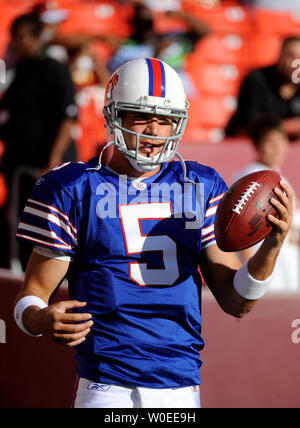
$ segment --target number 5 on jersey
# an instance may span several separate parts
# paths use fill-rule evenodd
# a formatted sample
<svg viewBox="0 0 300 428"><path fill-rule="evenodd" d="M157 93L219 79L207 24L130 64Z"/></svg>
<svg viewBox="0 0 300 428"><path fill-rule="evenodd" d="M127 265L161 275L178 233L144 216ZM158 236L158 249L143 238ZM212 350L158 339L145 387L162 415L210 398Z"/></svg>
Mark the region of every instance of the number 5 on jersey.
<svg viewBox="0 0 300 428"><path fill-rule="evenodd" d="M169 286L173 285L179 276L177 256L177 246L175 241L166 235L143 235L141 225L141 220L165 219L172 217L172 211L170 203L166 202L160 203L148 203L125 205L119 206L119 210L125 244L126 252L129 255L139 254L145 252L155 252L159 251L162 253L163 265L163 269L149 268L147 263L139 262L133 262L129 263L129 277L140 286L145 286L149 285L158 286Z"/></svg>

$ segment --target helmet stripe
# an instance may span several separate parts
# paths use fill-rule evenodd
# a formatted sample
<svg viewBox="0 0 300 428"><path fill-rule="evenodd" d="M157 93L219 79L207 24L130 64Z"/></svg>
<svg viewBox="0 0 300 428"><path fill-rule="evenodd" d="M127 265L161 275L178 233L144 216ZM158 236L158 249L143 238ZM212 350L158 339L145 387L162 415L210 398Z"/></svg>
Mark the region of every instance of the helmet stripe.
<svg viewBox="0 0 300 428"><path fill-rule="evenodd" d="M166 82L165 75L165 69L163 64L160 60L159 62L161 71L161 85L162 95L160 96L164 97L166 96L165 93Z"/></svg>
<svg viewBox="0 0 300 428"><path fill-rule="evenodd" d="M165 97L165 71L164 66L162 62L156 59L146 59L147 65L148 65L149 75L149 96L161 97Z"/></svg>

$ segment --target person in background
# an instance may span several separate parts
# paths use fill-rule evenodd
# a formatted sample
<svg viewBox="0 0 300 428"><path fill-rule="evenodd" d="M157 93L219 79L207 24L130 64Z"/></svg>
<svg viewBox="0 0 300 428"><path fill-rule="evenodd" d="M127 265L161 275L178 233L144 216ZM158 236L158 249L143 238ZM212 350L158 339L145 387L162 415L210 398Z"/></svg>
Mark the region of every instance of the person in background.
<svg viewBox="0 0 300 428"><path fill-rule="evenodd" d="M277 116L283 121L283 125L290 138L294 139L300 137L300 91L298 74L295 65L295 60L300 58L300 37L295 36L284 39L279 56L276 64L253 70L247 75L243 81L239 92L237 109L231 118L226 128L226 136L244 135L247 134L249 125L258 117L265 114L272 114Z"/></svg>
<svg viewBox="0 0 300 428"><path fill-rule="evenodd" d="M250 129L249 135L255 149L255 160L235 173L232 180L234 182L246 175L257 171L269 169L278 171L282 177L281 169L287 157L290 145L290 142L282 121L274 116L263 116L254 121ZM299 239L300 233L300 209L294 190L294 214L292 224L289 233L280 253L270 291L278 291L289 292L300 291L300 243ZM240 255L244 262L249 259L260 245L260 244L240 252ZM285 182L289 181L283 177ZM292 189L290 182L288 186Z"/></svg>
<svg viewBox="0 0 300 428"><path fill-rule="evenodd" d="M0 103L0 139L6 144L2 160L1 170L5 178L8 190L8 197L6 205L7 219L8 225L17 214L13 208L8 209L13 200L17 201L18 211L23 209L24 204L38 176L65 161L77 160L76 149L71 137L71 131L77 116L77 109L74 96L74 87L68 67L61 63L44 55L42 50L43 44L41 37L43 27L38 18L30 13L17 17L11 27L11 45L16 59L15 74L14 78L3 94ZM24 267L27 261L27 253L24 245L24 256L22 251L20 257ZM31 172L17 178L21 168L30 168ZM9 243L2 241L2 245L9 247ZM20 186L16 197L16 185Z"/></svg>
<svg viewBox="0 0 300 428"><path fill-rule="evenodd" d="M76 33L68 34L61 34L60 32L61 24L68 19L69 14L68 10L59 8L57 1L50 1L38 2L32 7L32 13L40 20L43 25L43 30L41 36L43 42L46 55L59 61L67 63L69 60L69 51L80 51L85 50L94 40L103 39L100 36L91 34Z"/></svg>
<svg viewBox="0 0 300 428"><path fill-rule="evenodd" d="M98 85L105 88L108 82L110 76L108 71L104 63L95 52L94 52L89 43L78 46L68 48L69 67L72 77L74 83L77 89L87 86L94 85Z"/></svg>
<svg viewBox="0 0 300 428"><path fill-rule="evenodd" d="M43 48L46 55L62 62L67 62L67 52L64 45L68 46L68 45L74 38L73 36L63 37L59 37L59 30L60 24L66 20L68 16L68 11L63 9L58 8L57 1L45 1L43 2L38 2L34 4L28 14L33 14L40 22L42 27L40 36L41 48ZM18 59L10 42L7 46L4 56L7 70L13 69L16 65ZM76 43L79 42L77 38Z"/></svg>
<svg viewBox="0 0 300 428"><path fill-rule="evenodd" d="M204 22L193 16L180 10L165 11L165 15L170 18L179 18L186 24L188 28L186 32L177 32L165 34L157 34L154 29L154 16L152 10L144 4L135 4L132 22L133 34L118 46L107 65L108 68L111 73L124 63L130 60L141 57L155 57L167 63L177 71L182 79L188 96L194 95L195 91L194 85L191 76L188 75L184 69L185 62L187 54L193 51L195 44L204 37L210 33L210 29Z"/></svg>

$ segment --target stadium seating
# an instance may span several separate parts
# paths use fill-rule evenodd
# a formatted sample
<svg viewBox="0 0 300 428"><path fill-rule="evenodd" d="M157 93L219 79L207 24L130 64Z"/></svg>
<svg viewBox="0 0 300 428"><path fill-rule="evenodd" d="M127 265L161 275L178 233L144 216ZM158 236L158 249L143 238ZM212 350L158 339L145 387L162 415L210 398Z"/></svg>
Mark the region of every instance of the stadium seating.
<svg viewBox="0 0 300 428"><path fill-rule="evenodd" d="M3 177L1 173L0 175L0 207L2 207L6 199L7 191L5 182ZM4 148L4 146L1 140L0 141L0 163L1 165L1 160Z"/></svg>
<svg viewBox="0 0 300 428"><path fill-rule="evenodd" d="M102 110L104 93L103 89L96 86L90 86L83 89L77 93L78 117L78 124L76 130L75 138L77 143L78 157L81 161L86 161L97 154L98 148L105 140L104 118L101 111Z"/></svg>
<svg viewBox="0 0 300 428"><path fill-rule="evenodd" d="M220 142L224 137L224 129L230 117L236 109L236 104L237 102L236 97L230 94L219 94L199 93L199 96L195 99L190 99L189 118L185 135L184 140L193 143L209 142L214 143Z"/></svg>
<svg viewBox="0 0 300 428"><path fill-rule="evenodd" d="M207 9L200 6L195 2L183 2L182 7L183 9L206 22L211 28L215 32L219 34L232 34L230 33L239 34L248 34L252 31L253 19L253 15L252 11L234 3L232 4L222 5Z"/></svg>
<svg viewBox="0 0 300 428"><path fill-rule="evenodd" d="M5 182L2 174L0 174L0 208L4 205L6 198L7 194L7 190Z"/></svg>
<svg viewBox="0 0 300 428"><path fill-rule="evenodd" d="M236 95L238 92L242 78L244 77L246 68L240 67L234 63L217 64L208 62L195 61L189 63L187 66L187 70L192 77L195 85L198 90L207 93Z"/></svg>
<svg viewBox="0 0 300 428"><path fill-rule="evenodd" d="M223 129L236 107L236 98L230 95L209 95L205 94L205 96L200 97L198 107L198 117L200 125L208 127L215 128Z"/></svg>
<svg viewBox="0 0 300 428"><path fill-rule="evenodd" d="M248 37L237 34L231 33L229 34L213 34L198 42L195 51L195 53L201 60L220 63L228 63L249 64L250 58L249 41Z"/></svg>
<svg viewBox="0 0 300 428"><path fill-rule="evenodd" d="M122 6L113 1L108 0L94 1L84 4L78 3L68 7L69 14L68 18L61 26L61 32L65 34L80 32L82 33L104 35L112 35L120 37L125 37L129 35L129 30L127 22L128 14L128 8Z"/></svg>
<svg viewBox="0 0 300 428"><path fill-rule="evenodd" d="M8 33L12 22L18 15L25 13L29 10L30 10L30 5L26 3L22 5L21 1L16 4L10 4L12 3L2 1L1 3L0 24L0 33L3 34Z"/></svg>
<svg viewBox="0 0 300 428"><path fill-rule="evenodd" d="M202 94L191 102L190 115L186 138L199 141L199 135L202 141L214 141L219 139L226 122L233 110L234 104L242 79L251 68L265 66L276 61L282 40L286 36L300 33L300 16L291 13L271 11L242 7L237 0L224 0L218 7L204 8L195 0L184 0L181 9L198 17L208 24L212 30L211 34L198 42L193 53L189 54L185 69L191 76L196 88ZM121 38L128 37L130 30L128 23L132 12L132 6L125 3L118 3L113 0L59 0L59 7L69 10L69 17L61 26L62 35L77 32L102 36L112 35ZM78 145L80 155L85 159L95 147L96 141L104 139L103 118L95 109L94 105L88 107L79 107L79 126L81 130ZM9 38L9 29L11 22L17 15L28 11L36 0L8 0L1 2L0 27L0 56L3 54ZM160 33L186 29L185 23L178 19L165 17L163 12L155 12L155 30ZM109 59L113 49L102 41L95 41L92 46L94 51L105 61Z"/></svg>
<svg viewBox="0 0 300 428"><path fill-rule="evenodd" d="M263 33L276 34L279 36L284 37L288 36L292 34L296 35L300 35L300 14L278 11L273 11L262 9L257 9L255 16L255 24L257 32L263 34Z"/></svg>
<svg viewBox="0 0 300 428"><path fill-rule="evenodd" d="M279 55L280 49L282 42L282 38L278 34L254 33L250 41L250 54L251 58L252 68L257 67L261 67L266 66L272 63L275 63Z"/></svg>

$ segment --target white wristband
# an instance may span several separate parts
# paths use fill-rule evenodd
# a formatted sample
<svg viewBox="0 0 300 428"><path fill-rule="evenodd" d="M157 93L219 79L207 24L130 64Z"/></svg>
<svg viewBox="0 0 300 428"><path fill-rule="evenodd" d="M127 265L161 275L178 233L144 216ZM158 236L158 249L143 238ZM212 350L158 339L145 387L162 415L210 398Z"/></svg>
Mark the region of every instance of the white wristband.
<svg viewBox="0 0 300 428"><path fill-rule="evenodd" d="M14 310L14 316L16 323L21 330L27 334L31 336L36 337L42 336L41 334L37 335L34 335L29 332L24 325L22 320L23 314L23 313L27 307L32 306L37 306L41 308L42 309L48 306L43 300L38 297L30 295L31 296L26 296L20 299L16 304Z"/></svg>
<svg viewBox="0 0 300 428"><path fill-rule="evenodd" d="M274 275L274 270L272 274L265 280L261 281L257 280L251 276L248 270L248 261L237 271L234 277L234 282L233 280L235 290L243 297L250 300L255 300L261 298L266 292L268 290L271 283Z"/></svg>

